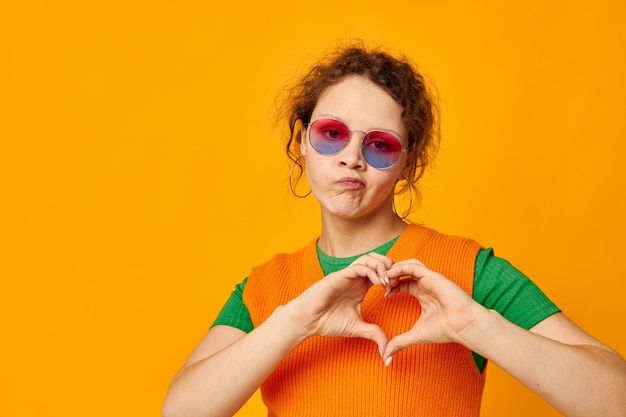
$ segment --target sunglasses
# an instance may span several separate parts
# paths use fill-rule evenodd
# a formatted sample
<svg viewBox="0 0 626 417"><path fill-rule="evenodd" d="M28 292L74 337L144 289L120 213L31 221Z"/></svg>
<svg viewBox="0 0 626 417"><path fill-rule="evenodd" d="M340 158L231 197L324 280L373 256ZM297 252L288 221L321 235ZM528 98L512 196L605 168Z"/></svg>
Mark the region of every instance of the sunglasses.
<svg viewBox="0 0 626 417"><path fill-rule="evenodd" d="M350 130L343 122L330 118L320 118L306 125L309 130L308 135L311 146L319 153L323 155L333 155L337 154L346 148L351 138L351 132L358 132L364 135L362 142L362 154L366 162L371 166L378 169L385 169L390 167L398 161L401 155L408 148L403 148L399 139L394 134L379 130L373 130L366 132L358 130Z"/></svg>

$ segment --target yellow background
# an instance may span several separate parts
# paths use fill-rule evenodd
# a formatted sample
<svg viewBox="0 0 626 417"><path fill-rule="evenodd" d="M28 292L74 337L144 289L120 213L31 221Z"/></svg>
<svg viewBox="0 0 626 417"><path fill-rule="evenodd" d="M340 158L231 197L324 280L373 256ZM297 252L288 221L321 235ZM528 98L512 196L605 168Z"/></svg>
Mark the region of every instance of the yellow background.
<svg viewBox="0 0 626 417"><path fill-rule="evenodd" d="M405 51L437 85L443 108L443 145L435 166L423 182L424 202L412 218L444 232L473 237L529 274L573 320L621 353L626 353L625 255L625 192L626 10L621 1L453 1L319 2L73 1L0 1L0 313L2 322L0 408L1 416L158 416L169 380L207 329L235 284L256 264L278 251L292 251L315 236L319 225L315 202L292 198L287 185L288 165L271 118L276 91L337 39L363 37ZM484 401L484 416L559 415L492 364ZM237 416L263 415L260 400L256 396Z"/></svg>

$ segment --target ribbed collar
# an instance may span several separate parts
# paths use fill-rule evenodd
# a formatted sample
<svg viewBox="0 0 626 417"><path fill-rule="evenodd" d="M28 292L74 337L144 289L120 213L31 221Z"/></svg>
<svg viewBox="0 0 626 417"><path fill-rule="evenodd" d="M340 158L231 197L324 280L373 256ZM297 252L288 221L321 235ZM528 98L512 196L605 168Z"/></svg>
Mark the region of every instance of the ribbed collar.
<svg viewBox="0 0 626 417"><path fill-rule="evenodd" d="M402 260L414 255L427 241L429 236L433 233L430 229L417 225L409 224L388 251L387 256L395 262ZM303 280L303 290L324 277L322 269L319 262L317 251L317 237L302 249L302 268L301 272Z"/></svg>

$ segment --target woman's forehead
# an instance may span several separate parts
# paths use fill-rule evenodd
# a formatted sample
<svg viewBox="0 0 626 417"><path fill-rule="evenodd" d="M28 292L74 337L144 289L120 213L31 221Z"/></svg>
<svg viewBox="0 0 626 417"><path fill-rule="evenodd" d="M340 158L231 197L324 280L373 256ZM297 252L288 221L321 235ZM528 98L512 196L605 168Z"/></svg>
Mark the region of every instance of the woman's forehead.
<svg viewBox="0 0 626 417"><path fill-rule="evenodd" d="M312 115L312 119L320 117L333 117L345 123L352 129L365 130L380 129L389 131L404 137L407 133L402 118L403 109L400 104L387 92L366 78L359 76L351 76L345 78L328 88L319 98Z"/></svg>

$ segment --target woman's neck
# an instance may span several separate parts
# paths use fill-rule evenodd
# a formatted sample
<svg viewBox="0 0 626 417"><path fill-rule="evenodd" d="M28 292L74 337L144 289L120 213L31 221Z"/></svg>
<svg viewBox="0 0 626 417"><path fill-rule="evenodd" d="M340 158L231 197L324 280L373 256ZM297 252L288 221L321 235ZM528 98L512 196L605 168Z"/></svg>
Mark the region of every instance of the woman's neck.
<svg viewBox="0 0 626 417"><path fill-rule="evenodd" d="M319 247L325 254L335 257L348 257L360 254L372 250L396 237L406 228L407 224L402 220L392 213L392 215L382 217L378 216L361 219L343 219L328 215L322 214L322 228L318 242Z"/></svg>

